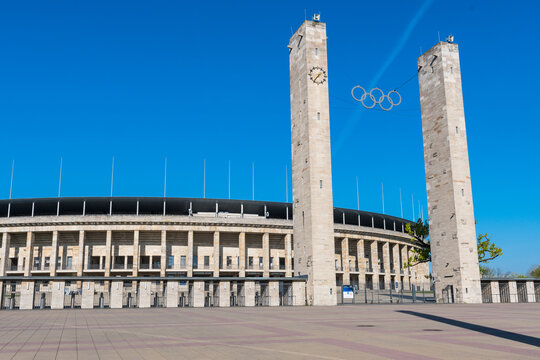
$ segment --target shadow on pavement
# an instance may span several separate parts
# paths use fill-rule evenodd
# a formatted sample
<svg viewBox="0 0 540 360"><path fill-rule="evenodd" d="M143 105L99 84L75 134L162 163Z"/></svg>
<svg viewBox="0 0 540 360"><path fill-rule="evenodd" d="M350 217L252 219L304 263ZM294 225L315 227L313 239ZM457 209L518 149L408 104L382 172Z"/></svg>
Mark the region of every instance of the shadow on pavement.
<svg viewBox="0 0 540 360"><path fill-rule="evenodd" d="M521 334L498 329L461 321L434 315L421 313L413 311L399 310L397 312L415 316L443 323L486 334L523 343L526 344L540 347L540 338L530 336Z"/></svg>

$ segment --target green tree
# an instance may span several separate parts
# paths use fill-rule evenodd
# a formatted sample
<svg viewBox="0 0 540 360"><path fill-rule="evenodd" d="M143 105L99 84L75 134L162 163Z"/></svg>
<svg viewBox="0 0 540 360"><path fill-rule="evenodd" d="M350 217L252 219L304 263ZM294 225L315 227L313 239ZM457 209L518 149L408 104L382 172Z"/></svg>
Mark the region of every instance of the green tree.
<svg viewBox="0 0 540 360"><path fill-rule="evenodd" d="M411 255L404 267L410 267L422 263L431 261L431 250L429 236L429 225L427 220L424 222L419 218L416 223L408 223L405 227L406 232L411 236L411 241L420 247L411 249ZM478 260L480 265L480 271L483 276L489 275L489 269L482 265L502 255L503 254L502 249L496 246L491 240L491 236L486 233L479 233L477 239Z"/></svg>
<svg viewBox="0 0 540 360"><path fill-rule="evenodd" d="M529 271L528 275L533 278L540 278L540 265L533 265Z"/></svg>

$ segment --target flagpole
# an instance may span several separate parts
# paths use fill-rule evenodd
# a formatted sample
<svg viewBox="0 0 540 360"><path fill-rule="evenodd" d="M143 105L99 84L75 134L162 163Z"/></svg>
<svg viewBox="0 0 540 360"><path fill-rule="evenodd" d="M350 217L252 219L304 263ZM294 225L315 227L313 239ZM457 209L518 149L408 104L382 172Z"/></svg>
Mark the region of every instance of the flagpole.
<svg viewBox="0 0 540 360"><path fill-rule="evenodd" d="M382 213L385 214L384 201L384 189L383 184L381 181L382 197Z"/></svg>
<svg viewBox="0 0 540 360"><path fill-rule="evenodd" d="M58 194L58 198L60 197L61 193L61 189L62 173L62 166L63 160L61 156L60 167L59 181Z"/></svg>
<svg viewBox="0 0 540 360"><path fill-rule="evenodd" d="M359 193L358 180L358 176L356 176L356 189L357 205L357 209L359 212Z"/></svg>
<svg viewBox="0 0 540 360"><path fill-rule="evenodd" d="M12 197L12 187L13 183L14 169L14 160L12 160L12 166L11 177L10 186L9 199L13 198Z"/></svg>

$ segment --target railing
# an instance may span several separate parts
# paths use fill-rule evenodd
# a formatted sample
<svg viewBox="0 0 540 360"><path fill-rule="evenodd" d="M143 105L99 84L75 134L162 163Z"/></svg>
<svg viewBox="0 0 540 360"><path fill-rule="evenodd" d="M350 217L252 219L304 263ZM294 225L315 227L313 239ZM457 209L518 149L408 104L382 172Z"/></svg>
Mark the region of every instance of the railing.
<svg viewBox="0 0 540 360"><path fill-rule="evenodd" d="M87 270L102 270L104 269L104 265L96 264L88 264L87 266Z"/></svg>
<svg viewBox="0 0 540 360"><path fill-rule="evenodd" d="M262 264L258 264L260 265L248 265L247 268L249 270L263 270L263 268L264 268Z"/></svg>
<svg viewBox="0 0 540 360"><path fill-rule="evenodd" d="M232 264L230 265L226 265L225 267L221 267L221 269L232 270L238 270L239 266L238 268L238 265L234 265Z"/></svg>
<svg viewBox="0 0 540 360"><path fill-rule="evenodd" d="M24 267L21 265L11 265L9 268L10 271L24 271Z"/></svg>
<svg viewBox="0 0 540 360"><path fill-rule="evenodd" d="M210 265L201 265L195 264L193 267L193 269L198 270L206 270L210 269Z"/></svg>
<svg viewBox="0 0 540 360"><path fill-rule="evenodd" d="M61 268L61 270L72 270L74 269L73 265L62 265Z"/></svg>
<svg viewBox="0 0 540 360"><path fill-rule="evenodd" d="M336 271L343 271L343 267L341 266L336 265L335 268Z"/></svg>
<svg viewBox="0 0 540 360"><path fill-rule="evenodd" d="M185 265L179 264L181 265L167 265L167 269L172 270L178 270L185 269L188 267L184 264Z"/></svg>

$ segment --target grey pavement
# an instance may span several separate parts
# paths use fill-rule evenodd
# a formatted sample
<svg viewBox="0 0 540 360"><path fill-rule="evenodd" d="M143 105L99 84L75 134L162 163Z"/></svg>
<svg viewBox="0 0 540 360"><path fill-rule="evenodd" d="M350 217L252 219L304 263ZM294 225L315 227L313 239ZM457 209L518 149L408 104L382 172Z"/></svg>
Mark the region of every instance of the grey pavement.
<svg viewBox="0 0 540 360"><path fill-rule="evenodd" d="M540 303L526 304L442 305L430 304L402 305L349 305L334 307L218 308L84 310L54 310L0 311L0 359L277 359L540 359Z"/></svg>

